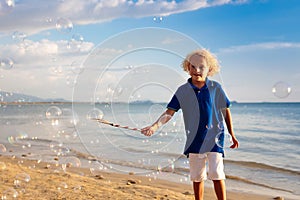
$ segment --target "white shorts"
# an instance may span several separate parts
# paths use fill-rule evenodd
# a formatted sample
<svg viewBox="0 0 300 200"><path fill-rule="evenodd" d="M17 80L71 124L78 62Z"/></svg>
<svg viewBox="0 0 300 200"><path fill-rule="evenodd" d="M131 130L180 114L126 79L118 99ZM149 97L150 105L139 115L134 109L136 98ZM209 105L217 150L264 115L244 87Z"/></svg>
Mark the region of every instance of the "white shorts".
<svg viewBox="0 0 300 200"><path fill-rule="evenodd" d="M196 182L200 182L207 179L207 178L211 180L224 180L225 178L224 167L222 154L217 152L209 152L207 153L201 154L193 153L189 153L190 174L190 177L191 181ZM208 169L206 172L206 163L208 163Z"/></svg>

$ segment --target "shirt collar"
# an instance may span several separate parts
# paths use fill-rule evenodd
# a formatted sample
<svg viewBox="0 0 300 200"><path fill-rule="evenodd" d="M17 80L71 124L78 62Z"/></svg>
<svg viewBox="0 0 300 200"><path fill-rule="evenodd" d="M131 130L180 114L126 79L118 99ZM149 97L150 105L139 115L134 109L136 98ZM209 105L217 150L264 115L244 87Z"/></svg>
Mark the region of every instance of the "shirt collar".
<svg viewBox="0 0 300 200"><path fill-rule="evenodd" d="M190 77L188 80L188 84L189 82L191 86L195 91L200 91L201 90L209 88L206 86L210 85L211 81L207 78L206 77L205 84L202 88L199 88L192 83L192 79Z"/></svg>

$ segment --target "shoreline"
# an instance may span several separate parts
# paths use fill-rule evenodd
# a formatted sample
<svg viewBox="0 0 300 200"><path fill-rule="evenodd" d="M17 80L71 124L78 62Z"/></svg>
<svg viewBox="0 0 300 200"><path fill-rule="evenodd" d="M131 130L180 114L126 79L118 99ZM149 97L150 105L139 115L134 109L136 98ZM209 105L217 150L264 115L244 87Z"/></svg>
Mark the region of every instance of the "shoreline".
<svg viewBox="0 0 300 200"><path fill-rule="evenodd" d="M49 163L37 162L37 161L6 156L0 154L0 182L0 194L3 195L7 190L10 194L14 191L18 192L18 199L117 199L132 199L136 200L149 199L172 199L176 200L187 199L193 199L193 195L192 184L186 184L160 179L155 179L143 176L136 175L132 173L124 174L109 172L91 173L90 169L67 166L65 171L52 171L48 166ZM228 188L227 193L228 200L269 200L279 198L276 194L265 195L252 193L243 191L243 188L234 191ZM205 199L211 200L216 198L212 187L205 186ZM19 184L15 185L17 176L22 176L23 180L20 180ZM28 182L24 181L24 174L30 177Z"/></svg>

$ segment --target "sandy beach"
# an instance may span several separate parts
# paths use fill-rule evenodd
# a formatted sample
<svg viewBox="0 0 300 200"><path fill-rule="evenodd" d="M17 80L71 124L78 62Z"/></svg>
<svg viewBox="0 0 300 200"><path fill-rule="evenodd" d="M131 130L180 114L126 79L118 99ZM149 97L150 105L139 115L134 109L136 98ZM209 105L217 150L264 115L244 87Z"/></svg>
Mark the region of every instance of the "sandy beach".
<svg viewBox="0 0 300 200"><path fill-rule="evenodd" d="M7 193L6 199L37 199L41 200L60 199L68 199L72 200L77 199L130 199L134 200L155 199L167 199L171 200L193 199L192 185L172 182L156 179L149 179L148 177L138 176L131 174L104 173L98 174L92 174L89 169L77 168L71 166L67 166L65 171L52 171L49 167L49 163L37 163L36 161L0 155L0 182L0 191L3 199ZM238 192L227 191L228 200L262 200L281 199L274 196L267 196ZM216 199L212 188L205 188L205 199L210 200ZM17 198L11 198L15 192Z"/></svg>

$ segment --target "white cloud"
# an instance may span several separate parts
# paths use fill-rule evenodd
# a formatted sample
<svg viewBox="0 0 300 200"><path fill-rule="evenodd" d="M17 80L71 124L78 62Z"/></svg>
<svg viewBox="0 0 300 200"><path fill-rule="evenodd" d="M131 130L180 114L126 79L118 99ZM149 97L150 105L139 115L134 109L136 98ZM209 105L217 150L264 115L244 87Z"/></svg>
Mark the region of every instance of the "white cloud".
<svg viewBox="0 0 300 200"><path fill-rule="evenodd" d="M54 29L57 19L62 17L70 19L75 24L82 24L99 23L125 17L130 17L137 18L151 16L163 16L195 10L212 6L217 6L238 2L234 0L192 0L180 1L156 0L158 1L150 0L129 1L123 0L112 0L108 1L104 0L88 0L84 1L80 0L66 0L62 1L54 0L24 0L19 2L12 8L10 12L4 12L4 6L0 7L0 13L2 13L0 20L0 32L9 33L17 29L30 34L38 33L44 30Z"/></svg>
<svg viewBox="0 0 300 200"><path fill-rule="evenodd" d="M88 54L94 46L94 44L89 42L69 41L62 40L60 41L50 41L45 39L36 42L29 40L24 40L23 42L12 44L0 45L0 52L4 52L1 55L2 58L8 57L12 59L21 70L24 65L27 68L33 68L37 67L40 68L47 67L53 63L54 59L59 60L63 65L68 63L69 65L75 59L79 57L83 57L82 58Z"/></svg>

